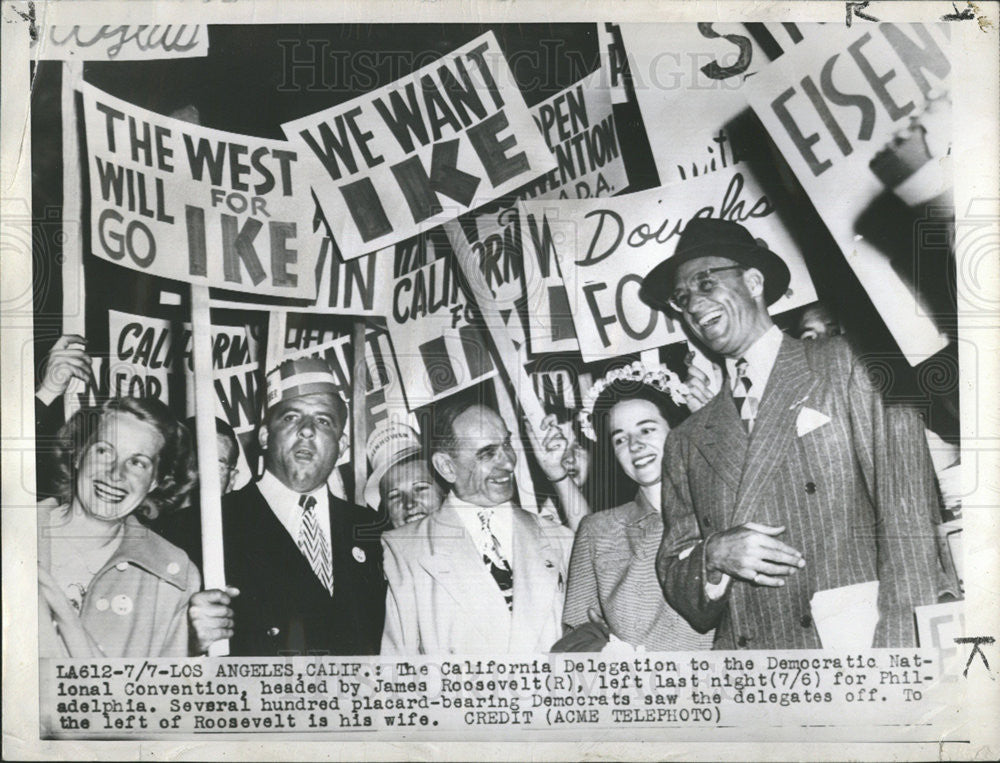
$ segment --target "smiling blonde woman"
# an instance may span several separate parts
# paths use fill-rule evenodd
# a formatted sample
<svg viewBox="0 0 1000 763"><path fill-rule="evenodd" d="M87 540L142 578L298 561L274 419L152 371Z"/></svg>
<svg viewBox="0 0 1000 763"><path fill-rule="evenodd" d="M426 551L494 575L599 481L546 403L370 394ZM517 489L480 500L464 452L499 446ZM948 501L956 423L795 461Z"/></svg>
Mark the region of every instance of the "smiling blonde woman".
<svg viewBox="0 0 1000 763"><path fill-rule="evenodd" d="M200 589L199 572L184 553L137 520L140 515L148 519L181 505L195 482L190 435L160 402L153 400L121 398L110 400L101 407L81 409L59 431L55 453L58 472L55 479L61 501L47 500L39 506L39 635L41 657L182 657L188 654L187 604L191 594Z"/></svg>

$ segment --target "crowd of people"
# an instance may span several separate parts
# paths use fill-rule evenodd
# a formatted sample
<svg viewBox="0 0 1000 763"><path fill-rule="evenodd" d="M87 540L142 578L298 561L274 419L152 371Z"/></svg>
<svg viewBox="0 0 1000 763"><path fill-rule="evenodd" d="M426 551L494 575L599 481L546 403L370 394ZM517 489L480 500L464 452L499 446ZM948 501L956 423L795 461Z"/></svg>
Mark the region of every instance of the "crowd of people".
<svg viewBox="0 0 1000 763"><path fill-rule="evenodd" d="M228 424L217 422L226 588L201 589L201 542L192 423L181 424L156 400L122 398L79 411L59 427L51 412L69 380L90 374L84 338L63 336L52 351L36 398L38 432L58 432L39 513L39 587L42 656L173 657L205 653L213 642L227 638L234 656L309 654L455 654L601 650L618 642L651 650L818 648L823 645L810 610L811 596L820 591L878 580L878 621L872 646L914 646L913 609L957 591L934 535L941 501L920 415L906 405L889 405L873 387L833 318L819 307L803 312L795 339L775 326L767 310L789 286L788 266L737 223L696 218L687 224L674 253L644 278L641 298L683 322L691 339L717 363L719 380L692 366L682 380L666 366L618 368L595 382L575 420L556 412L527 428L533 456L552 489L559 510L538 512L516 504L516 425L476 395L460 394L437 405L426 437L398 422L374 432L365 449L370 469L362 507L335 496L328 486L349 414L331 370L318 358L287 360L267 376L265 408L257 435L264 471L235 491L237 440ZM611 463L634 488L631 501L599 511L592 489L616 477L593 464Z"/></svg>

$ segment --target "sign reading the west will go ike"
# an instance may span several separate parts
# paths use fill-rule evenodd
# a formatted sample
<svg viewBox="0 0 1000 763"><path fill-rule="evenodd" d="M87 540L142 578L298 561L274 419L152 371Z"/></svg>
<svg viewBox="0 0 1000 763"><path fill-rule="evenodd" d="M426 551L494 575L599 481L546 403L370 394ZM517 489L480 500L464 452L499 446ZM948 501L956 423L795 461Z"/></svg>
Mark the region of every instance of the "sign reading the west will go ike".
<svg viewBox="0 0 1000 763"><path fill-rule="evenodd" d="M131 269L166 278L249 293L314 299L316 295L315 261L321 238L313 229L315 206L310 193L310 178L306 176L296 151L289 144L206 128L144 110L82 82L83 106L86 127L90 196L91 250L96 256Z"/></svg>
<svg viewBox="0 0 1000 763"><path fill-rule="evenodd" d="M499 196L514 191L538 175L556 168L556 161L535 124L493 34L486 33L406 77L340 105L282 125L287 138L319 177L312 187L344 259L351 259L402 241Z"/></svg>

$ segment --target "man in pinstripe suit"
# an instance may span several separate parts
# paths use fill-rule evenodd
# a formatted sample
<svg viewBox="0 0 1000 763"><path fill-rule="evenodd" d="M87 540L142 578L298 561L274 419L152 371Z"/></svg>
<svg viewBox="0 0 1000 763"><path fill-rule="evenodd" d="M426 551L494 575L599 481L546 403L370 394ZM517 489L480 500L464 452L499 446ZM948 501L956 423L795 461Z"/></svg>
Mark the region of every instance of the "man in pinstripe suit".
<svg viewBox="0 0 1000 763"><path fill-rule="evenodd" d="M841 337L807 343L784 336L772 322L766 308L786 291L790 275L782 259L755 241L747 229L728 221L702 219L689 221L673 255L647 275L640 294L649 304L681 314L692 336L723 359L728 376L719 395L668 435L664 460L664 536L657 558L657 573L668 601L700 631L716 627L715 649L781 649L822 647L810 610L811 595L819 591L877 580L879 618L873 646L898 647L915 645L913 607L937 601L939 573L933 525L937 501L921 420L915 411L886 405Z"/></svg>

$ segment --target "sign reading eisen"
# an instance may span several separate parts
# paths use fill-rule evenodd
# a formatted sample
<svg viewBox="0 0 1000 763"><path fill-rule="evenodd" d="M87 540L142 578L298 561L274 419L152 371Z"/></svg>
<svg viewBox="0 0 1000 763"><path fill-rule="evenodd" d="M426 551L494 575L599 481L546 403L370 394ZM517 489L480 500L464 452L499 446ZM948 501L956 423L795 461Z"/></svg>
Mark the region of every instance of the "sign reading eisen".
<svg viewBox="0 0 1000 763"><path fill-rule="evenodd" d="M313 299L316 295L315 260L321 237L313 232L314 203L297 152L289 144L206 128L144 110L83 83L81 87L87 138L92 252L98 257L132 269L167 278L244 292Z"/></svg>
<svg viewBox="0 0 1000 763"><path fill-rule="evenodd" d="M555 160L534 123L493 34L487 33L410 75L356 99L283 125L285 134L320 176L313 188L344 259L351 259L403 240L521 186L538 175L556 168Z"/></svg>
<svg viewBox="0 0 1000 763"><path fill-rule="evenodd" d="M913 365L941 350L949 339L933 318L933 311L913 285L897 273L898 264L925 250L926 243L915 238L896 246L884 243L890 194L911 208L918 218L929 214L927 205L950 207L952 115L950 90L953 81L949 24L880 24L876 26L846 28L826 33L806 49L797 49L766 67L746 85L746 96L823 220L903 353Z"/></svg>

